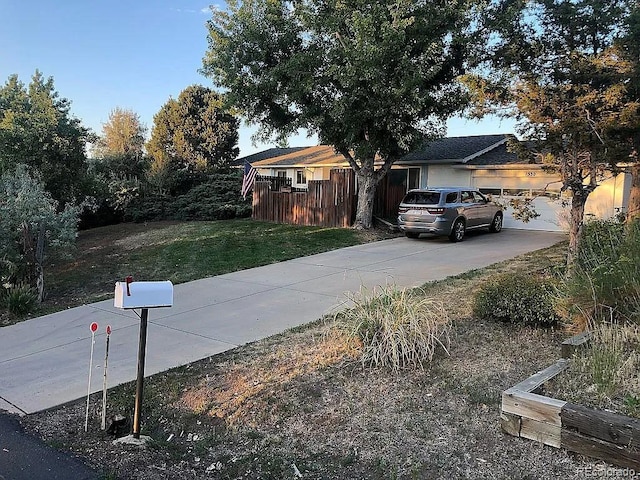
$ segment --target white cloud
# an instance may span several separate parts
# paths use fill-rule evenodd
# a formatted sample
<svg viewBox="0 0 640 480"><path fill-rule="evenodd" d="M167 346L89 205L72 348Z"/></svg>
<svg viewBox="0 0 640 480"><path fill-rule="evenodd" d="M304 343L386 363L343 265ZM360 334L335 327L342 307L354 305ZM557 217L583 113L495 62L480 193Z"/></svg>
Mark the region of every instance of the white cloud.
<svg viewBox="0 0 640 480"><path fill-rule="evenodd" d="M222 9L219 4L212 4L208 6L201 9L200 12L207 15L211 14L213 12L221 11Z"/></svg>

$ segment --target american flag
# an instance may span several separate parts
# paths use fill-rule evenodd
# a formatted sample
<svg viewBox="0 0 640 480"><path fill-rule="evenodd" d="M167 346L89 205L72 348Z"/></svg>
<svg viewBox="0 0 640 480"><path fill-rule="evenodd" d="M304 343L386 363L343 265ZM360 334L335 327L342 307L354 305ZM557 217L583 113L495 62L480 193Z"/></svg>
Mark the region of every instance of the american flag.
<svg viewBox="0 0 640 480"><path fill-rule="evenodd" d="M247 194L253 189L254 184L257 174L257 170L251 166L252 165L245 161L243 179L241 191L241 195L243 196L243 199L246 199Z"/></svg>

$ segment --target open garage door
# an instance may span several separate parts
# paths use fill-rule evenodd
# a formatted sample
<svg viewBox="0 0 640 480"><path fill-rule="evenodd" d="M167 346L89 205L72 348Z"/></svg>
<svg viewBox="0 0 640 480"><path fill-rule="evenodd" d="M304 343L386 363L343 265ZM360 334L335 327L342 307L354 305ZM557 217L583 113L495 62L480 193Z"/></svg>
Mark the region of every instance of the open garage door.
<svg viewBox="0 0 640 480"><path fill-rule="evenodd" d="M533 205L539 217L526 222L513 218L513 209L507 208L505 213L504 228L511 228L552 231L564 231L568 230L569 206L571 199L569 194L560 194L561 183L557 175L538 169L531 169L524 165L516 168L503 169L478 169L473 171L472 179L474 186L484 193L489 194L501 203L506 204L512 199L527 197L533 199ZM593 218L608 219L624 211L628 197L629 182L624 173L614 177L604 179L598 187L589 197L585 211L585 219Z"/></svg>

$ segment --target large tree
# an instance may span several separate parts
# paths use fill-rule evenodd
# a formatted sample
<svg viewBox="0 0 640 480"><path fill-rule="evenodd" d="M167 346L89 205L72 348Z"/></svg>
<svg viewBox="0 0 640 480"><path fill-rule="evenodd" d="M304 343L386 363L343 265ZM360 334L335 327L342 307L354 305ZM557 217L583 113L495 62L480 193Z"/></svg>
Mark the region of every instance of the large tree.
<svg viewBox="0 0 640 480"><path fill-rule="evenodd" d="M263 137L285 137L301 128L318 135L321 142L332 145L344 156L356 173L358 182L358 204L355 227L368 228L372 223L373 200L377 184L396 160L421 143L445 134L445 120L465 105L466 97L457 81L477 43L473 33L475 10L483 2L479 0L348 0L303 0L294 2L279 0L246 0L229 2L227 11L215 11L209 23L209 47L203 62L203 72L228 91L229 99L250 122L260 125Z"/></svg>
<svg viewBox="0 0 640 480"><path fill-rule="evenodd" d="M225 106L221 95L206 87L193 85L182 91L177 99L169 99L155 116L150 140L146 146L148 154L152 157L152 174L156 177L171 176L172 172L183 170L206 172L225 170L238 154L238 136L239 120L231 114Z"/></svg>
<svg viewBox="0 0 640 480"><path fill-rule="evenodd" d="M131 110L117 107L110 112L108 121L102 124L102 132L94 146L93 153L94 157L89 163L89 170L93 183L93 195L99 203L99 215L95 215L96 218L102 217L106 207L116 214L123 212L133 198L139 195L149 167L148 159L144 154L145 137L147 128L140 120L139 115Z"/></svg>
<svg viewBox="0 0 640 480"><path fill-rule="evenodd" d="M147 130L146 126L140 121L139 115L132 110L116 107L110 112L108 121L102 124L102 134L96 142L95 151L99 157L124 156L138 158L142 156L145 142L145 137Z"/></svg>
<svg viewBox="0 0 640 480"><path fill-rule="evenodd" d="M12 170L17 164L24 163L40 172L46 189L55 200L64 204L82 195L83 186L86 170L85 146L93 137L89 130L83 127L80 121L70 113L70 101L60 97L54 86L53 78L46 79L37 70L27 88L15 75L10 76L5 85L0 88L0 171Z"/></svg>
<svg viewBox="0 0 640 480"><path fill-rule="evenodd" d="M618 138L611 132L628 116L630 106L627 95L627 83L633 66L622 58L616 42L624 31L628 0L503 0L496 3L496 30L501 34L495 38L493 56L494 78L477 84L485 95L482 100L496 101L507 106L507 114L515 115L520 121L518 130L526 139L534 141L533 153L543 160L547 167L561 173L562 190L571 192L570 237L567 263L572 265L581 236L585 205L590 194L597 186L605 172L615 171L620 162L628 160L629 155L619 148Z"/></svg>

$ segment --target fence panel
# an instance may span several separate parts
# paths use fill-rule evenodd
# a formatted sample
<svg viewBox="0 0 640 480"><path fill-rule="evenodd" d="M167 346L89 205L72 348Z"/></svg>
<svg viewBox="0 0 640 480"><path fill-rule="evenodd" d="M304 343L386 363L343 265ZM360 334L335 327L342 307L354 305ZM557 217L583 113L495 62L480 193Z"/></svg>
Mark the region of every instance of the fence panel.
<svg viewBox="0 0 640 480"><path fill-rule="evenodd" d="M257 220L303 225L310 225L330 227L349 227L352 223L354 213L355 197L355 177L353 171L349 169L342 170L331 170L330 175L330 180L309 181L307 192L293 191L275 191L274 184L269 178L259 177L254 184L252 217Z"/></svg>

